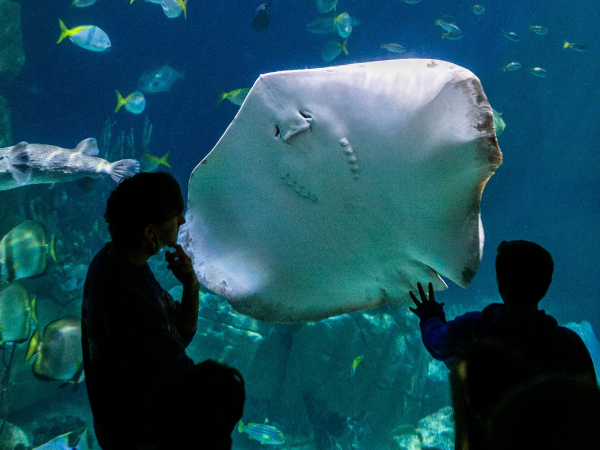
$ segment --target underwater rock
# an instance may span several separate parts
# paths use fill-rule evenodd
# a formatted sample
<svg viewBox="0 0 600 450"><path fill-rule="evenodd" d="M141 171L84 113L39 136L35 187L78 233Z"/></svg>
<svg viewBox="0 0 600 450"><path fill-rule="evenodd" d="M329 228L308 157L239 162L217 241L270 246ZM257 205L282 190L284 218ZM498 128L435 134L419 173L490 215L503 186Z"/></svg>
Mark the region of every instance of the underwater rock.
<svg viewBox="0 0 600 450"><path fill-rule="evenodd" d="M294 333L284 386L286 407L300 415L309 414L305 400L307 391L323 409L347 418L360 416L357 425L357 429L370 427L372 434L368 439L385 439L382 435L398 424L417 420L421 415L421 404L424 398L430 358L424 349L414 321L410 332L402 329L405 325L397 324L404 318L399 314L395 317L380 310L367 313L352 313L305 325ZM319 428L319 423L312 423L313 428Z"/></svg>
<svg viewBox="0 0 600 450"><path fill-rule="evenodd" d="M398 450L422 450L421 441L418 434L417 435L413 428L413 432L406 432L394 435L393 438L394 442L398 445Z"/></svg>
<svg viewBox="0 0 600 450"><path fill-rule="evenodd" d="M452 407L448 406L420 420L416 427L409 425L401 425L392 431L392 438L398 447L392 447L399 450L423 450L427 449L446 450L454 450L454 428L453 411Z"/></svg>
<svg viewBox="0 0 600 450"><path fill-rule="evenodd" d="M14 79L19 73L25 62L25 56L22 44L21 15L21 8L20 4L14 1L6 0L0 0L0 48L3 50L0 53L0 81L8 81Z"/></svg>
<svg viewBox="0 0 600 450"><path fill-rule="evenodd" d="M281 380L285 375L285 366L289 352L281 332L276 329L276 325L257 321L234 311L225 299L211 294L206 294L201 298L197 332L187 351L191 358L197 362L207 359L212 359L232 366L238 369L246 380L246 395L264 399L273 399L277 394Z"/></svg>
<svg viewBox="0 0 600 450"><path fill-rule="evenodd" d="M25 432L19 427L9 422L5 422L4 429L0 437L0 450L12 450L16 448L20 445L23 449L31 447L31 443Z"/></svg>
<svg viewBox="0 0 600 450"><path fill-rule="evenodd" d="M315 398L314 392L308 390L301 393L306 410L309 422L313 425L313 438L316 448L319 449L330 447L331 439L339 439L347 428L346 423L346 418L339 414L328 410L324 402Z"/></svg>
<svg viewBox="0 0 600 450"><path fill-rule="evenodd" d="M437 412L426 417L419 421L415 431L421 436L422 448L436 448L442 450L454 450L454 424L453 411L452 407L448 406L441 409Z"/></svg>

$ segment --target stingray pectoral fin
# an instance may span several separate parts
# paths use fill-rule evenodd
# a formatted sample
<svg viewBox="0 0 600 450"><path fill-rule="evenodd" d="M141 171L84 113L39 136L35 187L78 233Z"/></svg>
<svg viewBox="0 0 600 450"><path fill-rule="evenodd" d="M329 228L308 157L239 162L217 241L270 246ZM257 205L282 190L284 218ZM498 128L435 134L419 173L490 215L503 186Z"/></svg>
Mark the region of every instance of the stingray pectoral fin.
<svg viewBox="0 0 600 450"><path fill-rule="evenodd" d="M297 111L278 124L278 128L282 140L287 143L292 138L303 132L311 129L311 123L313 119L310 113L302 111Z"/></svg>
<svg viewBox="0 0 600 450"><path fill-rule="evenodd" d="M392 271L390 275L382 279L381 297L391 308L398 308L410 302L410 298L405 294L409 291L418 292L417 283L420 282L424 285L431 282L436 292L445 290L448 286L435 270L427 265L417 260L411 260L409 264L403 266L403 270Z"/></svg>

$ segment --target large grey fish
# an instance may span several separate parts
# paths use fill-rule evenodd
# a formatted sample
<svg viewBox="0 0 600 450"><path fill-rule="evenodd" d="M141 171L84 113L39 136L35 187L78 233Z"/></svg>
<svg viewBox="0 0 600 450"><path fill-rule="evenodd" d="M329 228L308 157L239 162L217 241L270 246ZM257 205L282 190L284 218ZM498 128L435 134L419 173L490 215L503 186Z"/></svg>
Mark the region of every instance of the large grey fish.
<svg viewBox="0 0 600 450"><path fill-rule="evenodd" d="M133 159L124 159L112 163L96 156L99 152L95 138L89 138L80 142L75 149L66 149L55 146L43 144L31 144L23 142L11 147L0 148L0 190L7 190L30 184L57 183L77 180L84 191L90 189L89 184L95 180L108 175L117 182L126 177L131 176L138 172L140 167L139 162Z"/></svg>

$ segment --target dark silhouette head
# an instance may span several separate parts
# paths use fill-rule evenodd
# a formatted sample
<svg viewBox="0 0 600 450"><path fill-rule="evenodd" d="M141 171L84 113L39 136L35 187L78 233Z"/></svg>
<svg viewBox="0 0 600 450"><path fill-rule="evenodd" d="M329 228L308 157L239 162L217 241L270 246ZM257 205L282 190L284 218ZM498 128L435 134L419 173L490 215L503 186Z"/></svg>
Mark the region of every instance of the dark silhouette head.
<svg viewBox="0 0 600 450"><path fill-rule="evenodd" d="M537 305L546 293L551 283L554 266L552 258L549 252L539 245L529 241L518 240L514 241L502 241L498 247L496 261L496 275L499 292L505 304L510 305Z"/></svg>
<svg viewBox="0 0 600 450"><path fill-rule="evenodd" d="M600 392L597 385L581 377L554 375L549 377L539 378L512 391L500 402L492 412L486 426L485 436L487 444L485 448L491 450L526 450L535 449L554 450L575 449L580 450L597 449L600 439Z"/></svg>
<svg viewBox="0 0 600 450"><path fill-rule="evenodd" d="M207 360L178 375L169 384L169 389L158 390L152 402L152 409L157 412L150 424L156 446L161 450L183 449L198 450L230 450L232 445L231 433L236 425L242 418L245 401L245 386L243 377L238 370L227 365L211 360Z"/></svg>
<svg viewBox="0 0 600 450"><path fill-rule="evenodd" d="M138 246L143 239L143 231L150 224L157 226L182 213L184 209L184 203L179 185L172 175L162 172L154 173L140 173L121 181L111 193L107 201L106 211L104 216L109 228L113 243L120 248L133 248Z"/></svg>

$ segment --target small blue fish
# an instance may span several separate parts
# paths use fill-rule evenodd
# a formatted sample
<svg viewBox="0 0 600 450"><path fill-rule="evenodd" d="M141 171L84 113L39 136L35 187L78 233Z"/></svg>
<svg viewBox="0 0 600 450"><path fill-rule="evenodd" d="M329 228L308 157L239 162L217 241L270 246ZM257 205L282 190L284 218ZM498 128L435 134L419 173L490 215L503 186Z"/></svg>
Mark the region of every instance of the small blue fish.
<svg viewBox="0 0 600 450"><path fill-rule="evenodd" d="M271 13L270 0L265 3L259 5L255 11L254 16L252 23L253 28L257 31L265 30L268 26L271 18Z"/></svg>
<svg viewBox="0 0 600 450"><path fill-rule="evenodd" d="M521 64L517 62L511 62L502 68L503 71L515 71L521 68Z"/></svg>
<svg viewBox="0 0 600 450"><path fill-rule="evenodd" d="M547 71L544 69L539 67L535 67L528 70L533 75L537 77L544 78L547 76Z"/></svg>
<svg viewBox="0 0 600 450"><path fill-rule="evenodd" d="M153 172L158 169L159 166L162 165L170 169L171 167L167 160L170 152L166 152L162 157L158 157L147 153L142 155L139 160L142 173L143 172Z"/></svg>
<svg viewBox="0 0 600 450"><path fill-rule="evenodd" d="M250 439L254 439L262 444L271 445L280 445L285 443L285 439L283 433L275 427L269 425L263 424L250 423L246 425L240 420L238 427L238 432L248 434Z"/></svg>
<svg viewBox="0 0 600 450"><path fill-rule="evenodd" d="M331 41L327 42L323 48L321 55L323 60L327 62L332 61L343 52L346 55L348 55L347 44L347 39L342 43Z"/></svg>
<svg viewBox="0 0 600 450"><path fill-rule="evenodd" d="M351 33L353 28L352 20L348 13L345 12L340 14L334 18L334 24L340 37L347 39Z"/></svg>
<svg viewBox="0 0 600 450"><path fill-rule="evenodd" d="M563 49L565 49L570 48L576 51L582 52L588 50L588 48L582 45L574 43L570 43L567 41L564 42Z"/></svg>
<svg viewBox="0 0 600 450"><path fill-rule="evenodd" d="M514 42L519 42L522 40L521 39L516 33L512 32L508 32L501 29L501 34L507 39Z"/></svg>
<svg viewBox="0 0 600 450"><path fill-rule="evenodd" d="M145 108L145 98L142 92L137 90L132 93L127 96L128 97L123 98L119 91L116 91L117 97L117 105L114 111L115 113L118 112L121 107L124 106L126 110L134 114L140 114Z"/></svg>
<svg viewBox="0 0 600 450"><path fill-rule="evenodd" d="M381 44L380 47L381 48L388 50L389 52L401 54L401 53L405 53L407 51L405 47L399 44L395 43L388 43L386 44Z"/></svg>
<svg viewBox="0 0 600 450"><path fill-rule="evenodd" d="M96 52L101 52L106 50L112 46L109 38L105 32L98 27L89 25L79 26L69 30L65 25L62 20L59 19L59 24L61 29L61 33L57 42L58 44L67 37L75 44L85 49Z"/></svg>

